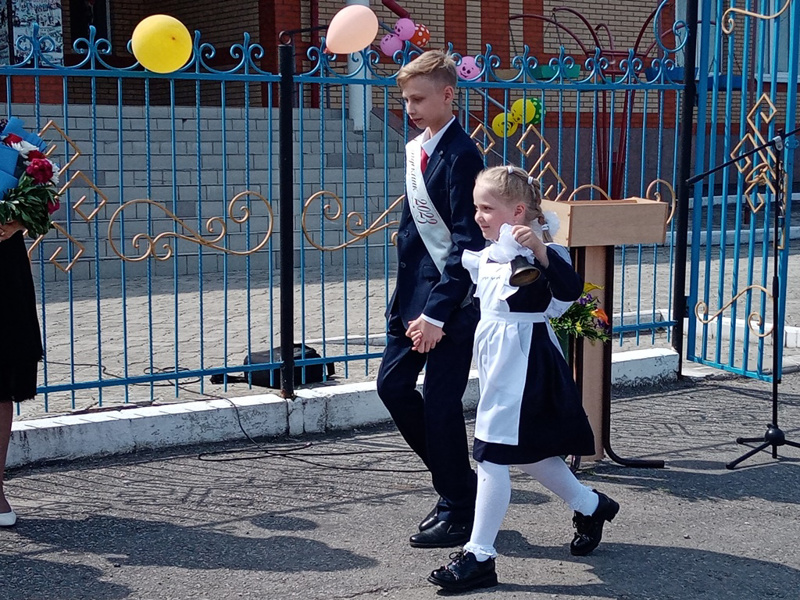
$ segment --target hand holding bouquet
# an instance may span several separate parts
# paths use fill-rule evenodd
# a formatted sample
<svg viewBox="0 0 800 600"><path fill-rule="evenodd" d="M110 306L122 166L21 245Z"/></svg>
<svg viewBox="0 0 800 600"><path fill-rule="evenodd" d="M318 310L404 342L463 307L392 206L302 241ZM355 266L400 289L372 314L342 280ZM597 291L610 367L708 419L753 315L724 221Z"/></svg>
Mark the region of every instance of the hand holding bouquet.
<svg viewBox="0 0 800 600"><path fill-rule="evenodd" d="M57 192L58 178L56 165L45 156L46 144L35 134L23 131L21 119L13 117L8 120L0 120L0 224L16 221L26 229L30 237L35 238L48 232L53 226L51 216L60 206Z"/></svg>
<svg viewBox="0 0 800 600"><path fill-rule="evenodd" d="M586 282L583 292L578 301L574 303L559 317L551 320L551 324L557 336L584 338L593 343L597 340L604 342L610 339L610 330L608 317L603 309L599 307L599 299L591 293L601 287Z"/></svg>

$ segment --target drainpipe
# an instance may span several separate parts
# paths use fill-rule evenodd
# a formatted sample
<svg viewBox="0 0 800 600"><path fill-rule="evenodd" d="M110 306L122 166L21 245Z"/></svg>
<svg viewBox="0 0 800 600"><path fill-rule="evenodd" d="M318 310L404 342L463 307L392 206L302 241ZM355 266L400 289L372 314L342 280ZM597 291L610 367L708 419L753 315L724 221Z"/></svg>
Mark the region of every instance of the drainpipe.
<svg viewBox="0 0 800 600"><path fill-rule="evenodd" d="M369 128L369 116L372 110L372 101L371 90L368 85L350 85L348 88L348 104L349 116L353 122L354 131L363 131L365 127ZM359 53L359 60L353 60L352 55L348 55L348 73L352 73L361 69L359 76L355 79L370 79L369 70L363 66L363 59ZM369 0L347 0L347 5L361 5L369 7Z"/></svg>

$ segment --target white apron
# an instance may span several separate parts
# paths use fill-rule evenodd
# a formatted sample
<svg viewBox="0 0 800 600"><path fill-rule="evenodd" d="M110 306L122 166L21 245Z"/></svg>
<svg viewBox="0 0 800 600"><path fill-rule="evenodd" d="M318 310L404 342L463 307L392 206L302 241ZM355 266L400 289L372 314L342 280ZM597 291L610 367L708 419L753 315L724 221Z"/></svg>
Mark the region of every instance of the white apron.
<svg viewBox="0 0 800 600"><path fill-rule="evenodd" d="M506 299L517 291L517 287L509 284L511 268L509 263L488 262L488 248L480 252L464 251L462 261L477 284L476 295L480 299L481 315L475 334L474 351L479 375L480 397L476 416L475 437L486 442L518 446L520 417L534 323L546 323L551 341L560 353L560 345L549 323L550 310L540 313L510 312Z"/></svg>

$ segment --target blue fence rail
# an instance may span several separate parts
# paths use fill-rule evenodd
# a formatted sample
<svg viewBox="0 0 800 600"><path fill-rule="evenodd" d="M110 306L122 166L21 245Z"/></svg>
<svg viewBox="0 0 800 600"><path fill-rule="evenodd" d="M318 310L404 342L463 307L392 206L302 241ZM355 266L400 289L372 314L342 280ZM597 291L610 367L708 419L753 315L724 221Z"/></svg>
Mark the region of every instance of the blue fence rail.
<svg viewBox="0 0 800 600"><path fill-rule="evenodd" d="M253 60L267 50L245 38L229 51L238 64L222 70L209 64L217 51L195 34L193 59L181 71L163 76L142 70L131 56L130 67L110 66L104 59L110 43L91 37L74 44L82 62L68 67L48 63L46 39L30 38L25 63L1 67L7 114L21 117L55 146L51 157L62 166L63 199L56 230L31 244L30 250L40 301L46 353L40 389L44 406L26 402L21 410L61 412L98 405L220 395L227 386L208 383L208 376L280 368L280 236L291 236L295 271L290 279L295 341L318 350L320 358L300 358L298 366L335 362L344 377L370 378L385 339L384 313L396 273L392 234L403 192L403 144L414 135L404 118L394 79L398 67L416 55L410 46L390 61L369 50L346 60L311 49L294 75L292 211L290 232L280 225L279 185L279 74L263 72ZM677 127L683 84L671 79L684 40L679 25L661 32L656 18L647 54L637 50L609 58L596 48L587 56L560 55L539 61L526 50L506 64L489 47L476 60L480 72L459 84L457 116L483 152L487 165L513 162L540 178L550 199L644 196L673 202L677 155ZM618 336L653 344L656 327L670 327L673 235L664 246L623 247L616 252L621 282L615 286ZM498 115L512 112L515 102L535 99L541 110L536 118L500 136L491 125ZM270 363L247 364L244 359L257 350L272 352Z"/></svg>

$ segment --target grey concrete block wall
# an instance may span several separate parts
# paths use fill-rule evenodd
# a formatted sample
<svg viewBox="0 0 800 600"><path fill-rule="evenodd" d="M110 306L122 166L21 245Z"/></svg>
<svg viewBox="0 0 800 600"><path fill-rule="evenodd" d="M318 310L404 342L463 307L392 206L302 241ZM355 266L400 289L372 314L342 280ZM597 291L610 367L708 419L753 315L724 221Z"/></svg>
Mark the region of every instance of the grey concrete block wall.
<svg viewBox="0 0 800 600"><path fill-rule="evenodd" d="M197 272L202 261L204 272L223 268L224 253L183 240L176 242L170 232L213 239L206 226L210 217L224 217L229 235L219 244L240 252L255 246L270 226L269 212L255 193L247 195L235 204L232 215L240 219L243 205L252 210L249 238L246 227L235 223L228 212L232 197L247 190L262 195L272 208L273 246L277 249L279 226L279 163L278 110L262 108L226 108L224 115L219 107L131 107L70 105L65 112L60 106L41 105L38 124L31 105L14 105L12 113L24 119L28 129L40 128L51 118L69 137L71 144L61 141L54 129L45 134L46 142L56 144L52 158L60 165L74 158L68 176L81 172L65 195L55 220L69 232L66 236L57 230L50 233L33 253L34 271L41 273L45 281L61 281L69 276L51 262L51 257L64 268L77 258L69 268L73 281L95 277L114 278L148 273L145 262L153 262L148 272L172 274L176 269L161 261L127 262L124 271L113 247L131 259L139 256L147 245L142 238L139 251L131 247L135 235L145 235L171 242L180 273ZM350 121L338 110L303 109L295 112L294 150L295 244L300 249L303 204L313 193L324 189L340 197L345 205L345 214L359 213L368 227L403 191L403 137L376 120L372 131L355 132ZM325 226L326 246L344 242L344 218L330 222L321 216L322 204L309 208L310 235L319 235L320 226ZM361 264L367 259L349 250L337 257L327 252L322 265ZM249 266L278 264L276 249L270 257L252 256ZM245 260L230 255L227 269L244 267ZM126 206L117 216L109 235L109 222L122 204ZM149 198L160 206L128 202ZM93 217L87 222L77 211L66 208L77 204L82 214ZM174 213L185 225L175 224L166 211ZM388 220L399 217L399 208Z"/></svg>

